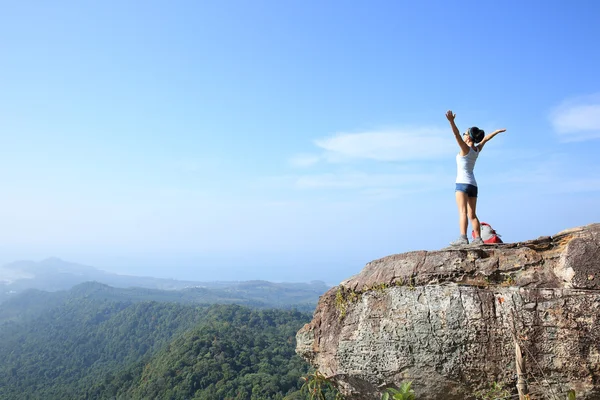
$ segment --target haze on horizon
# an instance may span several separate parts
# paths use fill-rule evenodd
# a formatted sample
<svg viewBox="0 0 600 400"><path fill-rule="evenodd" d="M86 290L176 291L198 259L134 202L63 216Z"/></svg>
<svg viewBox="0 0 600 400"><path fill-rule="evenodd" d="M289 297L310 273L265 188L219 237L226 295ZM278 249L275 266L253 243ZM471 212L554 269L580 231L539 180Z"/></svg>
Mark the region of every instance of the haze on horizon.
<svg viewBox="0 0 600 400"><path fill-rule="evenodd" d="M0 201L0 265L21 259L41 260L52 256L116 273L195 280L340 281L356 273L370 260L398 252L445 247L458 234L454 189L456 145L443 113L454 110L460 130L475 125L487 131L507 128L487 146L475 169L480 189L478 214L510 242L528 240L600 220L600 54L598 50L600 3L591 0L535 3L511 0L500 3L465 1L451 6L441 1L363 3L300 1L121 2L110 0L103 2L6 3L0 16L2 71L0 78L0 168L3 192Z"/></svg>

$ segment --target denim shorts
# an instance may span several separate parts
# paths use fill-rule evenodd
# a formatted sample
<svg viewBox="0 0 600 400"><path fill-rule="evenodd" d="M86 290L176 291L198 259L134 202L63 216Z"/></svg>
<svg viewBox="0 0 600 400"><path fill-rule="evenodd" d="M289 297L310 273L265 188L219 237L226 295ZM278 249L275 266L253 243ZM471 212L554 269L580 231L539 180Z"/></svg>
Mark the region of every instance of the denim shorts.
<svg viewBox="0 0 600 400"><path fill-rule="evenodd" d="M476 198L478 194L478 187L470 184L458 183L456 183L456 186L455 191L458 191L466 193L469 198L473 197Z"/></svg>

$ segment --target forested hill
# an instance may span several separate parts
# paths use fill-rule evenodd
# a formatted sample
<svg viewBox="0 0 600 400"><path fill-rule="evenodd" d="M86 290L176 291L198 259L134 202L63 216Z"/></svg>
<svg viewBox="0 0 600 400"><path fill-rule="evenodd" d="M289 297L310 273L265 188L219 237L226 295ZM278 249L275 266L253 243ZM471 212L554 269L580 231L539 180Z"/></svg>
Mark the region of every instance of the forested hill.
<svg viewBox="0 0 600 400"><path fill-rule="evenodd" d="M27 320L63 303L81 298L107 301L130 302L152 301L163 302L172 302L184 304L233 304L244 305L256 308L267 308L296 309L302 311L313 312L319 297L328 289L323 282L303 283L275 283L263 281L249 281L232 285L214 286L210 288L197 287L180 290L162 290L136 287L130 288L118 288L95 282L88 282L82 283L66 291L47 292L35 289L30 289L12 296L0 304L0 325L9 321Z"/></svg>
<svg viewBox="0 0 600 400"><path fill-rule="evenodd" d="M198 305L142 301L128 302L71 293L39 313L27 319L17 319L0 326L0 399L238 399L243 400L297 398L301 375L307 374L308 366L294 354L296 331L311 318L310 314L292 310L258 310L235 305Z"/></svg>
<svg viewBox="0 0 600 400"><path fill-rule="evenodd" d="M298 329L307 319L307 315L296 312L274 311L252 311L239 307L217 307L209 310L206 320L176 338L147 363L139 363L111 379L97 384L86 393L91 398L146 399L271 399L296 398L293 394L298 394L300 377L307 373L308 367L294 352L295 335Z"/></svg>

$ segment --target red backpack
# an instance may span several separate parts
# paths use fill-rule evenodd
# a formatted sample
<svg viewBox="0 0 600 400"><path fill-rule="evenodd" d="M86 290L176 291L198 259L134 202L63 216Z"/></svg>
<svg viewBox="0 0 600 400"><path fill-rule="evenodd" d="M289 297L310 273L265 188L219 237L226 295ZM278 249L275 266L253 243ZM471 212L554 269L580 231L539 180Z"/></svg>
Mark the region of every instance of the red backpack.
<svg viewBox="0 0 600 400"><path fill-rule="evenodd" d="M480 223L481 227L481 237L485 244L486 243L503 243L503 242L500 237L501 235L497 234L497 233L488 223L482 222ZM475 233L473 230L472 235L473 239L475 237Z"/></svg>

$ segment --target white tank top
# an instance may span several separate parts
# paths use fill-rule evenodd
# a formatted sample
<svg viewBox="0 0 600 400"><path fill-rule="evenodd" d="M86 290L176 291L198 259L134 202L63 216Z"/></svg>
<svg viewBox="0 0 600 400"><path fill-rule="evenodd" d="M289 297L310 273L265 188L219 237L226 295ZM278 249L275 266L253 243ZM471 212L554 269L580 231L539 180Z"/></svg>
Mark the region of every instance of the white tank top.
<svg viewBox="0 0 600 400"><path fill-rule="evenodd" d="M476 180L473 172L476 161L478 157L479 152L470 147L469 153L465 156L461 156L459 152L456 157L457 167L457 174L456 183L471 184L469 185L477 186Z"/></svg>

